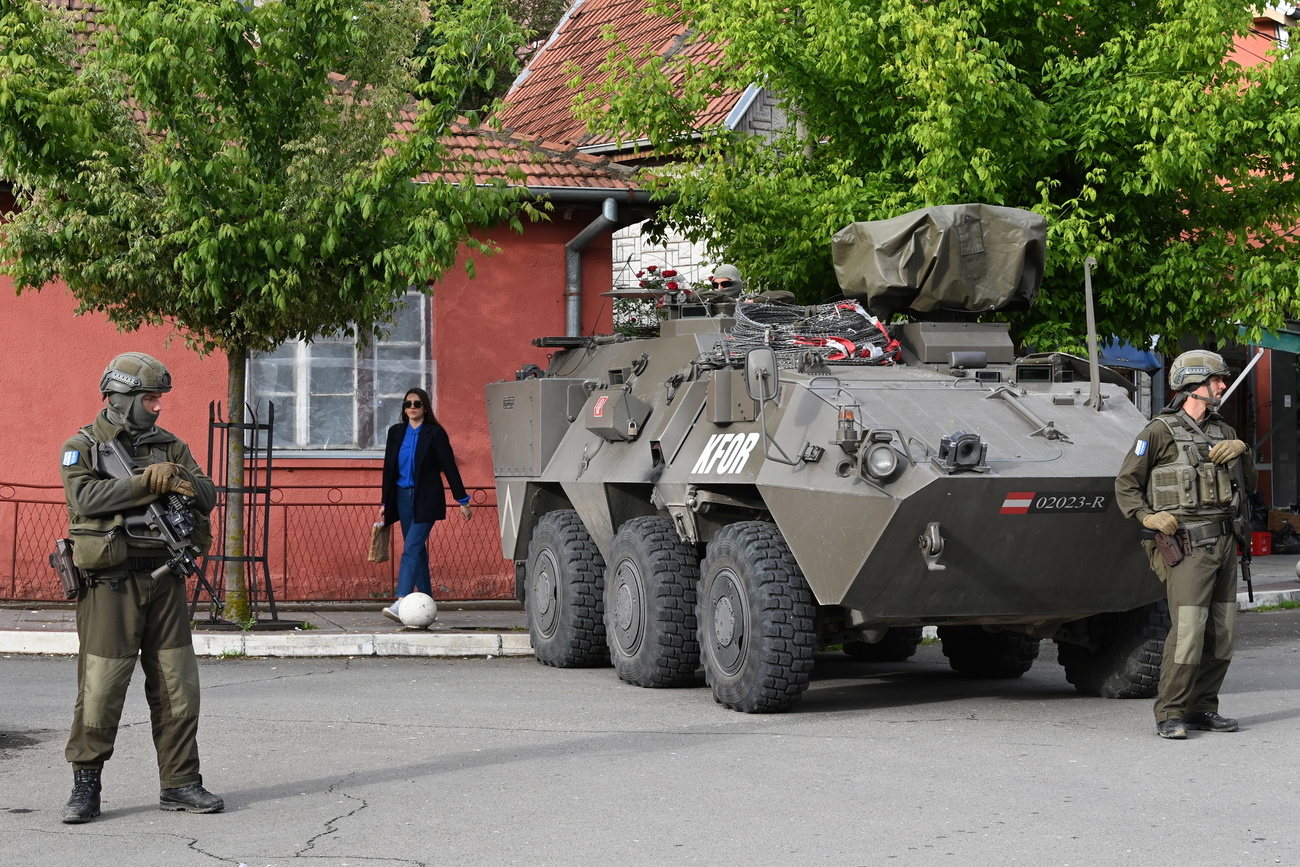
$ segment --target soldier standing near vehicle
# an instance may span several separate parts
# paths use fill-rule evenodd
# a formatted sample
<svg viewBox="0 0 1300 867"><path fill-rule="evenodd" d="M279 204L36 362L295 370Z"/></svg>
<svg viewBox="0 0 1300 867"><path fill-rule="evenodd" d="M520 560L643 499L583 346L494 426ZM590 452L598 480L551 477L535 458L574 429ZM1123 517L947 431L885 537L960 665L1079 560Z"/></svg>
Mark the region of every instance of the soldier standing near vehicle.
<svg viewBox="0 0 1300 867"><path fill-rule="evenodd" d="M1186 739L1188 728L1218 732L1238 731L1238 722L1218 714L1218 695L1233 652L1237 586L1237 555L1233 527L1241 498L1255 490L1258 474L1248 447L1216 413L1230 372L1220 354L1197 349L1177 356L1170 368L1170 386L1177 392L1172 402L1141 431L1115 479L1117 501L1125 517L1136 518L1146 529L1143 542L1155 573L1164 581L1172 625L1164 646L1158 695L1154 708L1158 735L1171 739ZM1237 476L1248 490L1234 490L1233 461L1243 462Z"/></svg>
<svg viewBox="0 0 1300 867"><path fill-rule="evenodd" d="M100 815L101 769L112 754L126 693L138 657L143 670L160 775L160 809L210 813L222 810L225 802L202 787L196 736L199 710L198 668L191 637L184 579L166 568L170 552L158 537L135 521L150 503L172 492L186 496L198 528L190 539L201 554L212 538L208 515L215 504L215 488L181 440L156 425L163 395L172 389L170 374L160 362L144 353L130 352L115 357L103 374L99 388L106 405L93 422L63 444L61 466L75 561L86 580L77 595L78 693L65 757L74 767L74 789L62 813L63 823L80 824ZM117 439L143 471L125 478L111 478L98 470L98 445Z"/></svg>

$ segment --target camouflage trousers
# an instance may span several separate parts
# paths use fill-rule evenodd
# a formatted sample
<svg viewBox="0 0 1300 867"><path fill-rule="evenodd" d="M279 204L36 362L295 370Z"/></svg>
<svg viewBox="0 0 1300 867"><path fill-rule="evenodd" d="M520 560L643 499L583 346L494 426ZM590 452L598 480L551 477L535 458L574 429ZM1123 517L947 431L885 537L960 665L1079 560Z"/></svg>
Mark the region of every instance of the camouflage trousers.
<svg viewBox="0 0 1300 867"><path fill-rule="evenodd" d="M1200 544L1178 565L1167 570L1165 579L1171 626L1164 648L1158 694L1154 707L1156 722L1182 717L1189 712L1217 712L1219 692L1231 660L1235 638L1237 582L1237 555L1233 536L1219 536L1212 540L1212 548Z"/></svg>
<svg viewBox="0 0 1300 867"><path fill-rule="evenodd" d="M127 691L138 658L144 671L146 699L149 707L161 788L176 788L200 782L197 736L200 697L197 662L192 642L184 581L168 574L156 579L147 572L132 572L111 582L101 578L91 587L82 589L77 602L78 658L78 690L72 727L64 756L77 770L101 767L112 755Z"/></svg>

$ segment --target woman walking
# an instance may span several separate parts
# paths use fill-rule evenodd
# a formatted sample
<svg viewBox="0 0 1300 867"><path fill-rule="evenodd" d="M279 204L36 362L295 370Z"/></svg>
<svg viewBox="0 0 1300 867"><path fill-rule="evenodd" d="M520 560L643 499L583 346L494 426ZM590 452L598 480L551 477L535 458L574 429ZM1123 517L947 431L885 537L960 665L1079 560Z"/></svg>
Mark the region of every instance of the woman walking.
<svg viewBox="0 0 1300 867"><path fill-rule="evenodd" d="M406 393L402 406L402 420L388 430L383 468L381 518L385 525L401 521L403 541L395 603L383 609L384 615L399 623L398 609L403 596L416 591L433 595L426 541L435 522L446 516L446 497L442 476L446 479L466 521L471 520L470 498L464 488L446 432L433 415L427 393L422 388L412 388Z"/></svg>

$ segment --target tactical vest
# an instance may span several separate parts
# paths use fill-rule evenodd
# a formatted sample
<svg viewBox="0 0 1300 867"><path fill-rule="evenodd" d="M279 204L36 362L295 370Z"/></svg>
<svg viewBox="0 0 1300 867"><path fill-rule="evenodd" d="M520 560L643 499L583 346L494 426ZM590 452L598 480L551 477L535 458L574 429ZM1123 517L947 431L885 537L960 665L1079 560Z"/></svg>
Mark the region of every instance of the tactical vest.
<svg viewBox="0 0 1300 867"><path fill-rule="evenodd" d="M1174 462L1153 468L1148 479L1148 500L1154 511L1166 511L1188 518L1218 518L1235 513L1237 503L1228 465L1212 463L1207 455L1213 444L1228 438L1229 431L1217 420L1209 419L1201 426L1203 434L1192 429L1166 415L1156 417L1169 431L1174 440L1176 456Z"/></svg>
<svg viewBox="0 0 1300 867"><path fill-rule="evenodd" d="M84 516L69 508L69 531L72 538L74 563L80 568L89 571L100 571L121 566L131 555L131 548L165 552L167 548L160 538L153 540L131 538L129 547L125 530L126 516L142 513L145 507L139 507L112 515ZM211 522L208 515L200 513L191 541L196 553L204 554L210 549L212 538ZM132 453L134 459L141 466L173 459L167 443L152 443L149 448L148 458ZM93 431L93 425L87 425L78 431L87 443L87 456L92 468L98 473L97 439ZM143 530L147 536L157 536L156 530Z"/></svg>

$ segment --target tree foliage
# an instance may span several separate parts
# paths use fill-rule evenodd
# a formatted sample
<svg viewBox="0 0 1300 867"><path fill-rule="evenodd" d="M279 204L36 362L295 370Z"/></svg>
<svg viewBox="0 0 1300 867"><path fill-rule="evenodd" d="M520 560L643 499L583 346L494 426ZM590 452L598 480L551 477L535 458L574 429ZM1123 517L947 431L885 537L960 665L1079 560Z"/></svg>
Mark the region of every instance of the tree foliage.
<svg viewBox="0 0 1300 867"><path fill-rule="evenodd" d="M1117 4L1075 0L938 0L924 4L905 0L662 0L654 11L684 20L691 38L710 40L717 50L700 62L689 51L649 64L638 46L615 42L599 74L590 77L575 104L593 126L629 140L647 135L658 153L681 161L655 179L659 191L676 197L654 226L702 240L762 283L813 300L836 292L828 245L833 233L851 221L881 218L936 204L976 201L1032 209L1048 220L1049 269L1036 309L1017 318L1020 336L1041 347L1079 346L1083 327L1083 259L1094 255L1099 330L1142 344L1154 333L1171 342L1187 332L1225 340L1243 323L1252 337L1300 316L1300 184L1293 171L1300 144L1300 58L1274 50L1270 63L1248 68L1231 59L1234 37L1252 27L1248 5L1230 0L1139 0ZM755 83L777 95L792 122L773 139L690 127L708 98Z"/></svg>
<svg viewBox="0 0 1300 867"><path fill-rule="evenodd" d="M103 0L93 29L77 31L37 0L0 0L0 177L13 182L19 209L0 230L0 270L11 275L19 292L62 280L77 298L79 312L100 311L123 329L170 323L199 351L224 350L229 361L228 421L242 423L248 352L340 332L364 340L392 323L409 285L425 288L453 265L461 250L490 251L471 232L506 222L518 229L522 203L506 186L476 187L471 169L474 154L454 154L445 142L460 112L477 121L491 106L466 106L466 95L490 82L494 65L517 49L519 31L491 0L464 0L456 14L427 20L421 0ZM249 617L243 581L243 502L232 496L226 511L227 610L236 621ZM230 437L228 491L243 489L243 437ZM417 37L426 23L438 38L417 54Z"/></svg>
<svg viewBox="0 0 1300 867"><path fill-rule="evenodd" d="M528 47L549 34L569 7L571 0L499 0L500 15L486 28L471 15L464 15L462 0L427 0L431 20L419 37L416 53L421 56L445 43L449 27L473 32L472 38L463 40L475 57L470 65L482 70L478 79L467 86L459 104L462 110L471 111L505 95L512 83ZM432 67L425 67L421 72L421 78L426 79L433 73Z"/></svg>
<svg viewBox="0 0 1300 867"><path fill-rule="evenodd" d="M460 172L465 168L440 140L455 119L459 98L481 71L466 64L464 21L425 62L437 71L417 88L421 98L405 141L390 138L418 83L411 57L420 22L418 4L404 0L291 0L254 6L233 0L108 1L98 23L106 25L74 65L75 46L38 2L6 6L0 35L7 47L0 73L0 172L17 185L20 210L2 234L7 270L21 292L63 279L85 310L102 311L123 328L174 322L199 349L265 350L290 340L343 330L365 336L388 323L407 286L435 279L454 262L460 244L487 249L469 237L471 229L516 219L516 206L506 189L477 189L471 181L411 182L423 172Z"/></svg>

